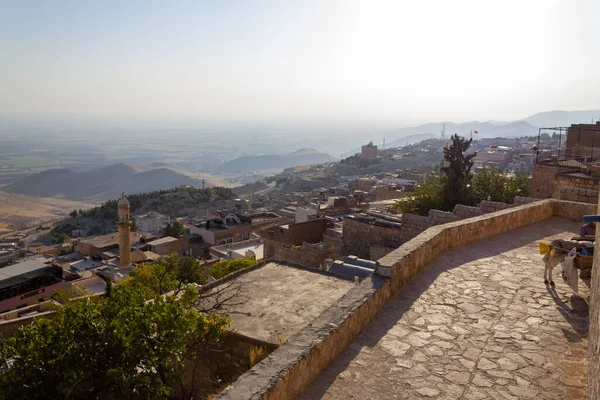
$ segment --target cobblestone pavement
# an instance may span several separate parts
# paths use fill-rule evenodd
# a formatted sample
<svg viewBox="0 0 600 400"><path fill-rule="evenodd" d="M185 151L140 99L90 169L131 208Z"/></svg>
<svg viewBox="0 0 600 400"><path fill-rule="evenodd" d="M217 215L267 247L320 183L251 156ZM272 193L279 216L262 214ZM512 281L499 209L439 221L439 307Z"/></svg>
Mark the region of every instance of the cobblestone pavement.
<svg viewBox="0 0 600 400"><path fill-rule="evenodd" d="M560 266L554 269L555 290L543 284L543 265L537 243L541 239L568 238L578 231L580 224L554 219L447 252L423 270L418 277L401 290L334 362L325 369L299 398L304 399L543 399L582 399L586 397L587 317L588 286L580 280L580 297L574 295L560 277Z"/></svg>

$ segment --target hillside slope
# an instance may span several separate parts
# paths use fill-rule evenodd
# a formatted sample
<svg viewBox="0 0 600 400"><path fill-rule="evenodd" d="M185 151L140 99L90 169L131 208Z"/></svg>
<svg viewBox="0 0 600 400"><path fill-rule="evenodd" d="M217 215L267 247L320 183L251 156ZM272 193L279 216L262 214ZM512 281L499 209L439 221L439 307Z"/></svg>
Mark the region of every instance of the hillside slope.
<svg viewBox="0 0 600 400"><path fill-rule="evenodd" d="M97 202L119 197L120 193L142 193L156 190L173 188L177 186L186 185L198 187L202 185L201 180L192 178L182 172L173 170L169 168L153 168L130 164L121 163L89 171L77 172L64 169L50 170L29 176L3 188L3 191L10 193L41 197L51 197L90 202Z"/></svg>
<svg viewBox="0 0 600 400"><path fill-rule="evenodd" d="M322 153L314 149L303 148L291 154L285 155L265 155L240 157L220 165L216 167L216 171L230 173L238 173L246 171L254 171L278 169L282 170L291 167L320 163L324 163L338 159L328 154Z"/></svg>

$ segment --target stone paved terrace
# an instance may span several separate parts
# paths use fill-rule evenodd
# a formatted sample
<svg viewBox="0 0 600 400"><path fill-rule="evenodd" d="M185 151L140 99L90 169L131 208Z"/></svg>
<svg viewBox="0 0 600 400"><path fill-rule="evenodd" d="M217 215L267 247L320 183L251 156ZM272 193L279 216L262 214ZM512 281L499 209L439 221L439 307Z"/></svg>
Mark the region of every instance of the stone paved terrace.
<svg viewBox="0 0 600 400"><path fill-rule="evenodd" d="M545 399L582 399L586 397L587 317L588 286L580 280L580 291L586 300L573 295L560 277L560 266L554 269L556 289L552 290L543 284L543 266L537 243L541 239L568 238L578 231L579 224L558 219L552 219L444 253L394 296L362 333L318 376L299 398L303 400L326 399Z"/></svg>

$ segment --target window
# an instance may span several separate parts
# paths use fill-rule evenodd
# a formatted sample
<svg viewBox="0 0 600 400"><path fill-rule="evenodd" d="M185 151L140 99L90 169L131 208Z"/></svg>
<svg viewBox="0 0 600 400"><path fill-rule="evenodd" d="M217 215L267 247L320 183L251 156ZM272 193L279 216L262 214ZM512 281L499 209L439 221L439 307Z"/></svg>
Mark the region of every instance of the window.
<svg viewBox="0 0 600 400"><path fill-rule="evenodd" d="M242 234L237 234L236 237L236 241L241 241L243 238Z"/></svg>

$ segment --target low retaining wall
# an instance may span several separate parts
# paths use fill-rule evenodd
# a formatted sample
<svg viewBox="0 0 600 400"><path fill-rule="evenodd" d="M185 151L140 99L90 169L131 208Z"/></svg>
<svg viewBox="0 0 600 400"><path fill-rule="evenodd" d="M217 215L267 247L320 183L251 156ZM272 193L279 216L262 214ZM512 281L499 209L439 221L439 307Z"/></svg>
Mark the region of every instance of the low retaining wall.
<svg viewBox="0 0 600 400"><path fill-rule="evenodd" d="M292 399L303 391L310 383L331 361L335 359L398 290L419 273L424 267L446 250L513 230L520 227L546 220L556 215L577 220L594 211L594 207L577 203L560 202L548 199L460 221L432 227L379 260L378 272L384 276L375 275L363 281L306 327L301 330L259 364L244 374L216 398L223 400L261 399L270 400Z"/></svg>

